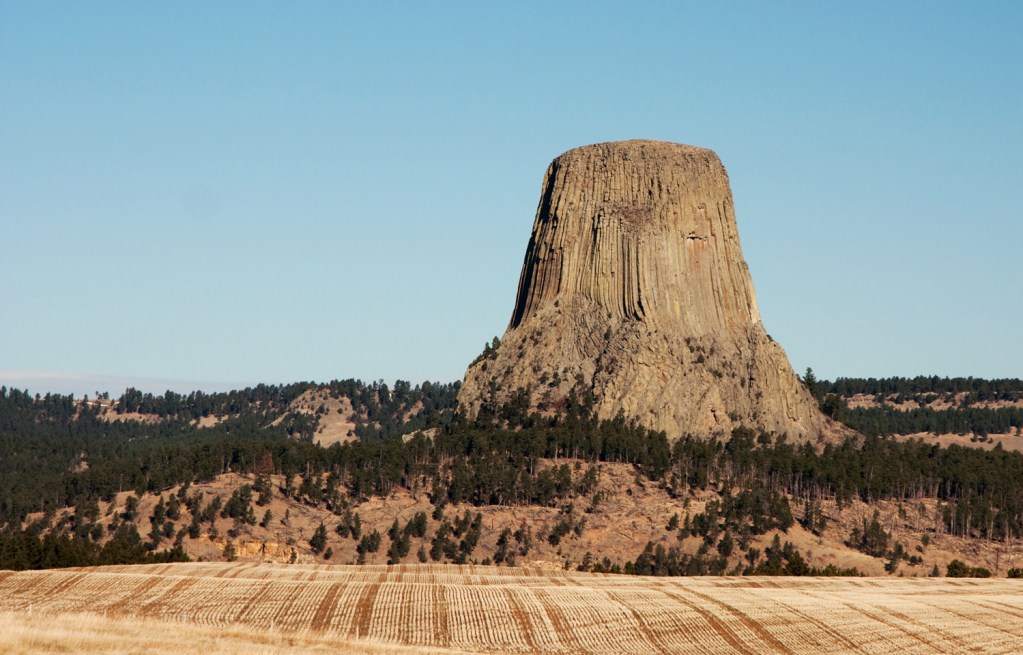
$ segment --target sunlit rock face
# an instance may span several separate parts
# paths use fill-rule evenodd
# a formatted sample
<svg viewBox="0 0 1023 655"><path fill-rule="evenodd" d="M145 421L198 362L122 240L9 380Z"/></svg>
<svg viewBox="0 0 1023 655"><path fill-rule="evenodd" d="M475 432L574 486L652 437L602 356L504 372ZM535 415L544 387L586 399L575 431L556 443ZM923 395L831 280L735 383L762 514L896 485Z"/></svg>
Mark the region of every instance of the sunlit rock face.
<svg viewBox="0 0 1023 655"><path fill-rule="evenodd" d="M741 251L727 172L714 152L703 148L656 141L624 141L575 148L555 159L547 169L540 201L526 253L511 321L497 351L469 366L459 397L463 412L474 417L485 403L501 404L525 388L532 408L554 412L572 394L575 399L590 396L598 416L611 419L620 413L676 439L685 433L702 436L725 434L740 425L788 435L797 440L818 440L834 429L791 369L783 349L768 336L761 322L751 277Z"/></svg>

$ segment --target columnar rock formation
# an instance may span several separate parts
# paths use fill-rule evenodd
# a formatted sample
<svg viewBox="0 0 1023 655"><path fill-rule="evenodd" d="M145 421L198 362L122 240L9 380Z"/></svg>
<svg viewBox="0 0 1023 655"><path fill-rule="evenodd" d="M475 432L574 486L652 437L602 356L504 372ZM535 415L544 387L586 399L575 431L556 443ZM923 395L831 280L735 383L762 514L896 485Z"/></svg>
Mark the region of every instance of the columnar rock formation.
<svg viewBox="0 0 1023 655"><path fill-rule="evenodd" d="M802 439L820 439L830 426L792 370L781 347L766 334L759 315L750 274L741 253L727 173L711 150L657 141L628 141L587 146L562 154L549 166L523 267L511 322L498 348L470 365L459 398L463 411L473 417L487 401L500 404L525 388L533 408L553 411L569 397L591 398L598 416L608 418L621 414L676 438L684 434L708 435L726 433L740 424Z"/></svg>

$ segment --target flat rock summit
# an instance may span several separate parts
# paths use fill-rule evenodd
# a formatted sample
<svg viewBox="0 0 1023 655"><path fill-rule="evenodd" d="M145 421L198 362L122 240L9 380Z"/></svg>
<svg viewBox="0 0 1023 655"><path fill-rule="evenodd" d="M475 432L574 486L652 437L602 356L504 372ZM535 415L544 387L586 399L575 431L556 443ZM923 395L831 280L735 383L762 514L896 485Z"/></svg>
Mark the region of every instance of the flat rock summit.
<svg viewBox="0 0 1023 655"><path fill-rule="evenodd" d="M622 415L653 429L664 430L672 441L685 434L704 436L727 434L738 425L761 429L804 441L819 441L835 429L794 373L782 348L768 336L761 322L750 273L741 252L728 175L712 150L667 142L636 140L584 146L559 155L548 167L522 270L510 324L498 347L487 351L468 368L458 399L464 413L475 417L485 404L501 405L525 390L531 408L552 412L570 402L588 401L601 419Z"/></svg>

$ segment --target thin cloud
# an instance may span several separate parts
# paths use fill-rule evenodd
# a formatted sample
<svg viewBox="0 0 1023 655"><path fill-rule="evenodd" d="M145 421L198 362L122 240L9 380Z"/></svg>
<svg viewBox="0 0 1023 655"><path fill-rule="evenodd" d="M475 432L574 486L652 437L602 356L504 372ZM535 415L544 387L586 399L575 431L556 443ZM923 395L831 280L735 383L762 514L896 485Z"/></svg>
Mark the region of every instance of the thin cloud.
<svg viewBox="0 0 1023 655"><path fill-rule="evenodd" d="M108 392L113 396L119 396L126 388L133 387L144 392L161 394L168 390L183 393L199 390L210 392L244 388L251 385L218 381L210 381L104 375L61 371L0 369L0 385L42 394L50 393L69 394L79 397L86 395L93 396L98 392Z"/></svg>

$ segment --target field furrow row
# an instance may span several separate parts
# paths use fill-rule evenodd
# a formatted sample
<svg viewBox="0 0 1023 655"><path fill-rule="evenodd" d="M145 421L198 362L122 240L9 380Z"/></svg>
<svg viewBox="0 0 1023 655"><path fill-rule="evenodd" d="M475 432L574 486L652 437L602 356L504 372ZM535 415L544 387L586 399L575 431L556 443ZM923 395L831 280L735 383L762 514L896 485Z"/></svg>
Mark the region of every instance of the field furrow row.
<svg viewBox="0 0 1023 655"><path fill-rule="evenodd" d="M247 627L257 634L291 635L288 639L316 639L342 645L367 640L399 647L504 653L680 654L731 653L790 655L797 653L840 654L1014 653L1023 641L1023 585L1014 580L689 578L673 579L571 573L525 568L425 565L347 567L267 565L227 563L189 563L183 564L9 573L0 571L0 611L23 617L95 614L97 621L142 618L201 629L236 630Z"/></svg>

